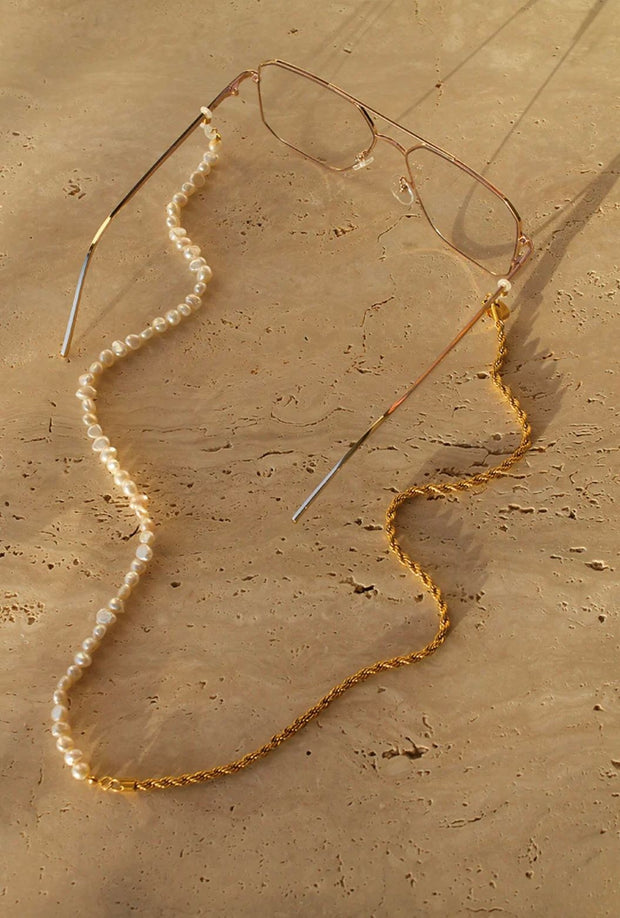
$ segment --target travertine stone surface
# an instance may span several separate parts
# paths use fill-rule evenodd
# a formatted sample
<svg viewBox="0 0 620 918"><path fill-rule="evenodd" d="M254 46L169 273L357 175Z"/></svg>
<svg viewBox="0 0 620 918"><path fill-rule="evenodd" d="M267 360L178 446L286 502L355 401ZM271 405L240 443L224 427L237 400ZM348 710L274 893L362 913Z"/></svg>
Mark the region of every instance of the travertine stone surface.
<svg viewBox="0 0 620 918"><path fill-rule="evenodd" d="M0 615L3 655L2 911L3 915L296 916L600 916L617 914L620 786L617 571L618 5L610 0L328 2L34 3L29 0L3 8L2 119L3 147ZM105 235L92 267L71 359L63 363L57 352L82 256L101 219L205 104L241 70L278 55L340 84L482 170L516 202L537 250L511 298L509 379L532 418L535 447L513 475L475 496L414 504L401 517L404 541L444 588L455 628L433 658L358 687L276 753L241 775L193 789L124 797L99 793L71 779L48 734L51 689L133 556L134 520L87 447L74 394L77 376L106 342L139 329L189 292L187 271L167 243L162 207L204 149L197 134L162 169ZM97 773L144 776L204 768L230 760L265 741L345 675L367 662L418 647L433 634L436 610L389 554L381 523L391 495L410 484L471 473L501 460L516 444L516 428L485 374L495 350L492 325L483 321L415 396L376 435L296 527L290 514L347 446L443 346L489 288L481 273L440 243L417 210L408 215L389 193L400 160L384 144L369 169L340 178L287 152L262 126L252 84L213 118L224 136L222 162L187 210L187 223L216 276L202 312L106 375L99 412L125 463L149 493L158 528L157 557L124 617L71 697L76 734Z"/></svg>

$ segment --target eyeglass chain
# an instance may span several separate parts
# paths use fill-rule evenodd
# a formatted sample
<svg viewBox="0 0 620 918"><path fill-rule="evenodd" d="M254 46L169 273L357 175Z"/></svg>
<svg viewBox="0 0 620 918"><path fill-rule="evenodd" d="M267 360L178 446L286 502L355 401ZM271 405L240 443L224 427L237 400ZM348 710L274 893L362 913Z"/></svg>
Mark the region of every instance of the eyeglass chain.
<svg viewBox="0 0 620 918"><path fill-rule="evenodd" d="M52 731L57 746L74 778L105 790L123 792L181 787L205 782L238 772L262 758L298 732L349 689L377 674L419 661L429 656L443 643L450 628L447 604L440 589L429 574L401 547L396 530L398 510L408 501L420 497L442 497L460 492L474 490L506 474L527 452L531 444L531 429L525 412L500 375L508 353L503 322L509 312L503 302L493 302L489 309L497 331L498 351L490 372L492 381L512 409L521 429L521 441L515 450L495 467L457 481L411 487L397 494L390 503L386 515L386 529L389 547L403 565L420 580L435 602L438 612L437 630L433 638L419 650L379 661L358 670L338 683L312 706L261 746L226 764L187 774L139 779L95 775L83 752L76 747L69 718L68 693L92 662L92 656L125 608L125 603L153 558L154 522L148 510L148 498L119 462L117 450L103 433L96 411L97 383L101 374L119 360L132 354L152 338L169 330L199 309L212 273L198 246L194 245L181 224L181 211L195 192L205 184L205 179L218 160L221 136L211 124L211 112L204 107L202 127L208 140L208 149L199 165L166 207L166 219L170 240L183 255L194 278L193 291L179 305L153 320L140 332L112 342L79 378L78 397L92 448L135 513L139 529L139 543L123 583L106 605L97 612L92 632L82 643L53 692Z"/></svg>

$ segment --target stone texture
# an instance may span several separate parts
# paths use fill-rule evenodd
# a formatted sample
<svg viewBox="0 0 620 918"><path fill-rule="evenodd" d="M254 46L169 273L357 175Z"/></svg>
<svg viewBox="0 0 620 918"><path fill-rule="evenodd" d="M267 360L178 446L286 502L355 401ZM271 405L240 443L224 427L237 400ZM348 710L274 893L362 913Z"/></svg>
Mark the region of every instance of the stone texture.
<svg viewBox="0 0 620 918"><path fill-rule="evenodd" d="M11 4L3 17L4 156L0 555L4 709L2 836L4 914L352 916L444 915L612 915L617 908L619 736L617 572L617 335L618 153L612 129L617 96L614 3L547 0L521 3L439 0L310 4L297 1L188 3L182 7L136 3ZM346 696L291 742L241 775L194 789L125 798L96 792L71 779L48 733L52 688L135 552L134 519L89 449L73 395L79 375L100 349L174 306L189 290L186 267L165 241L163 205L201 157L198 135L169 161L108 231L94 260L70 361L56 356L81 258L99 222L166 146L231 78L270 55L305 65L426 135L484 172L516 202L537 250L511 298L509 381L521 395L534 427L535 447L513 476L460 501L418 502L402 515L403 538L444 587L455 626L443 648L425 663L374 679ZM401 164L386 146L367 170L343 178L326 172L283 149L259 121L254 87L246 82L239 99L223 103L214 120L224 136L223 159L187 211L188 228L215 271L203 310L108 373L100 399L103 428L149 495L159 531L153 567L71 697L76 736L98 773L142 776L210 767L257 747L345 675L368 662L419 647L434 632L434 607L387 552L382 517L395 488L475 471L497 461L516 443L514 425L485 377L495 347L491 324L483 321L417 395L390 420L295 527L290 514L344 449L440 349L486 291L483 275L440 244L418 212L408 218L389 190Z"/></svg>

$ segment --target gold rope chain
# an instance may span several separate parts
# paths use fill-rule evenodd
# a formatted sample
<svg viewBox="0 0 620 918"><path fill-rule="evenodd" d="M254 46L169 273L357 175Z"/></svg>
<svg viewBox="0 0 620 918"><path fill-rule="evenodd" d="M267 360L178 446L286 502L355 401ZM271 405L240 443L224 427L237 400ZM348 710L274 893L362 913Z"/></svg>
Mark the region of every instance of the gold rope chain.
<svg viewBox="0 0 620 918"><path fill-rule="evenodd" d="M497 328L498 344L497 356L490 370L492 381L509 404L517 419L521 429L521 440L517 448L498 465L478 474L455 481L411 487L397 494L390 503L386 515L386 529L389 546L400 562L418 578L435 601L439 615L437 630L432 640L419 650L373 663L356 671L337 684L315 704L258 748L228 763L205 770L173 776L139 779L121 779L109 776L98 778L91 776L88 782L103 789L117 792L154 790L188 786L209 781L238 772L263 758L301 730L348 690L377 674L418 662L431 655L444 641L450 626L447 605L440 589L430 576L400 545L396 531L396 518L401 505L416 497L441 497L454 493L474 490L506 474L525 454L531 446L531 429L526 413L500 375L507 356L507 347L503 321L509 313L504 303L493 303L489 311Z"/></svg>

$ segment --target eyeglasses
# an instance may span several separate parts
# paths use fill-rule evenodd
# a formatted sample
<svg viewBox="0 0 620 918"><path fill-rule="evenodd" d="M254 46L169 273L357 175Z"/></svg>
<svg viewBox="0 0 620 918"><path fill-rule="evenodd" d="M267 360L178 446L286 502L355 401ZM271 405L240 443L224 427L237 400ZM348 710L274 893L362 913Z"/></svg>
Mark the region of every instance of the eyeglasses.
<svg viewBox="0 0 620 918"><path fill-rule="evenodd" d="M332 171L342 173L364 169L373 161L373 152L379 141L389 144L403 155L403 170L397 181L395 195L403 204L412 205L417 202L436 234L449 246L496 280L494 290L486 297L482 306L453 339L407 389L353 444L300 506L292 518L296 521L325 486L363 443L412 393L510 286L510 281L533 252L532 242L524 233L518 212L506 196L481 175L451 154L320 77L281 60L270 60L260 64L256 70L244 70L216 96L209 106L211 112L227 98L237 96L242 83L249 79L256 83L261 116L265 125L277 139L306 158ZM164 162L205 119L201 113L146 172L103 222L92 240L82 266L61 351L62 356L68 356L86 274L95 248L113 218ZM385 132L389 127L400 132L398 139Z"/></svg>

